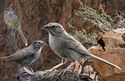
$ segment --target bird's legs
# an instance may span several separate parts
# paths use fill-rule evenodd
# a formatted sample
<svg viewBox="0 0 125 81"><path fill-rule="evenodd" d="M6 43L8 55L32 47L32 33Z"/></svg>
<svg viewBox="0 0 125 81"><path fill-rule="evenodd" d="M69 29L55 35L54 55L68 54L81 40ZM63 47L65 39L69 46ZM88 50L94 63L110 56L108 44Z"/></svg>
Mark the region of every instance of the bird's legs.
<svg viewBox="0 0 125 81"><path fill-rule="evenodd" d="M49 70L47 71L53 71L57 69L59 67L65 64L66 62L67 64L67 60L63 60L63 59L60 61L62 62L57 65L53 67Z"/></svg>
<svg viewBox="0 0 125 81"><path fill-rule="evenodd" d="M78 61L75 61L76 68L75 66L74 73L76 71L79 75L81 73L83 68L82 69L82 64L84 64L84 61L76 60Z"/></svg>
<svg viewBox="0 0 125 81"><path fill-rule="evenodd" d="M24 66L23 68L27 74L33 75L34 74L34 70L33 72L32 68L29 68L28 70L28 68ZM30 69L30 70L29 71L29 69Z"/></svg>
<svg viewBox="0 0 125 81"><path fill-rule="evenodd" d="M18 70L22 69L27 73L25 75L29 74L32 75L34 74L34 72L32 68L28 66L24 66L22 67L19 63L18 65Z"/></svg>
<svg viewBox="0 0 125 81"><path fill-rule="evenodd" d="M61 75L65 74L66 71L69 71L69 68L73 67L74 63L72 61L71 64L60 72L59 73L58 75L60 75L63 74Z"/></svg>
<svg viewBox="0 0 125 81"><path fill-rule="evenodd" d="M61 71L58 75L64 74L66 71L78 72L80 74L82 71L82 67L79 62L80 61L74 61L76 62L71 62L71 63L68 67ZM78 71L78 69L79 69L79 70Z"/></svg>

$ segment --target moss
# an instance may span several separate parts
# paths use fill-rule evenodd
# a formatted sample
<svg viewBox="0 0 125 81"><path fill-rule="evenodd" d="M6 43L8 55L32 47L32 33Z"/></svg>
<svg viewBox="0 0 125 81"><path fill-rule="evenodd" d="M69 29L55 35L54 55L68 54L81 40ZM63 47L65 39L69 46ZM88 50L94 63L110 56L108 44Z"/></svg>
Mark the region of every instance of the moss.
<svg viewBox="0 0 125 81"><path fill-rule="evenodd" d="M94 9L82 4L80 1L80 3L81 5L77 11L76 9L76 15L82 16L80 17L83 18L83 24L85 25L86 22L90 22L88 23L94 25L92 26L86 26L89 27L95 27L90 29L93 29L93 32L89 32L89 34L84 26L85 29L81 31L77 31L77 29L74 33L73 31L73 36L83 44L89 44L90 46L92 45L96 45L97 43L97 35L98 37L100 32L101 32L105 33L104 32L108 31L112 31L114 29L118 28L125 27L125 19L121 15L116 13L116 16L112 17L111 16L106 14L107 13L103 11L99 13L100 12L98 12Z"/></svg>
<svg viewBox="0 0 125 81"><path fill-rule="evenodd" d="M92 45L96 45L97 44L97 40L96 39L98 35L96 33L92 32L93 33L88 33L84 30L80 31L74 31L72 35L83 44L87 46L85 47L88 47Z"/></svg>
<svg viewBox="0 0 125 81"><path fill-rule="evenodd" d="M113 28L114 20L111 16L106 14L104 11L100 13L96 11L96 10L85 5L80 4L82 5L78 8L80 9L76 11L76 14L81 16L84 20L84 22L87 21L88 23L88 21L92 23L94 25L96 26L94 27L98 27L100 30L104 31L108 31L112 29Z"/></svg>

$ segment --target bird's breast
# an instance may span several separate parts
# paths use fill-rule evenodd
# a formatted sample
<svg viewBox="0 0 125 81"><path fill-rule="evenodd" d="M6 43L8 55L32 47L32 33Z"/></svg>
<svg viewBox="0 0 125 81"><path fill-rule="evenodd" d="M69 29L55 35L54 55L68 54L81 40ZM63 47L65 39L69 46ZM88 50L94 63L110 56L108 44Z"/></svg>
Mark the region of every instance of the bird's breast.
<svg viewBox="0 0 125 81"><path fill-rule="evenodd" d="M64 59L71 60L75 60L81 58L81 54L80 54L72 49L69 49L67 45L65 43L66 41L59 37L57 38L58 37L54 37L50 36L49 39L49 43L52 50L60 57Z"/></svg>
<svg viewBox="0 0 125 81"><path fill-rule="evenodd" d="M36 59L38 59L41 53L41 49L43 48L40 48L36 53L35 57L36 55Z"/></svg>
<svg viewBox="0 0 125 81"><path fill-rule="evenodd" d="M61 47L62 43L62 39L61 41L60 38L55 37L51 36L49 36L49 44L52 50L59 56L61 55L59 54L61 54L63 49Z"/></svg>

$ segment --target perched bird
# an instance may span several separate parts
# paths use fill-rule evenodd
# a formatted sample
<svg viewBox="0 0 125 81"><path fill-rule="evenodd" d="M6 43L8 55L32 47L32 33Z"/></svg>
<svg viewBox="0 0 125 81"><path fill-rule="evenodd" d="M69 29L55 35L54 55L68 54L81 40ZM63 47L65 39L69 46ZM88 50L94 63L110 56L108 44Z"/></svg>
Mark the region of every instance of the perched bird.
<svg viewBox="0 0 125 81"><path fill-rule="evenodd" d="M21 20L15 15L13 10L11 6L11 4L9 7L5 9L4 14L4 21L7 26L8 27L15 31L19 31L18 32L20 35L26 47L28 44L28 43L21 29Z"/></svg>
<svg viewBox="0 0 125 81"><path fill-rule="evenodd" d="M41 53L42 48L46 45L46 43L40 40L35 40L37 41L33 41L31 45L27 47L17 51L13 54L9 55L11 56L0 57L1 60L3 60L3 62L9 62L14 61L20 65L20 68L24 67L24 69L28 72L29 71L30 72L27 68L26 70L26 66L29 66L36 61L39 57Z"/></svg>
<svg viewBox="0 0 125 81"><path fill-rule="evenodd" d="M89 59L94 58L99 60L103 62L119 69L121 69L121 68L114 64L108 61L96 56L92 54L79 42L72 36L67 33L61 24L57 23L50 23L46 25L41 29L46 29L44 30L48 31L49 35L49 44L51 48L60 58L65 60L66 61L70 60L70 61L82 59L82 57L85 61ZM52 68L55 69L60 66L67 62L64 62L62 61L61 63L54 67Z"/></svg>

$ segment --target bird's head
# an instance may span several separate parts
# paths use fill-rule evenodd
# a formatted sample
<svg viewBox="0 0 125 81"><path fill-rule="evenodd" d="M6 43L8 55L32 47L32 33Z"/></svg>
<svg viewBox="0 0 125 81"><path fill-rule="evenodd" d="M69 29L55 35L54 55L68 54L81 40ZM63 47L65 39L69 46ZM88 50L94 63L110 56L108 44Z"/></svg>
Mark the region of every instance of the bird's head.
<svg viewBox="0 0 125 81"><path fill-rule="evenodd" d="M48 33L54 36L56 36L62 34L64 31L65 33L65 30L61 24L57 23L49 23L42 28L43 29L44 29L48 31Z"/></svg>
<svg viewBox="0 0 125 81"><path fill-rule="evenodd" d="M31 45L32 45L34 49L39 49L45 46L46 44L46 43L40 40L37 40L33 41Z"/></svg>
<svg viewBox="0 0 125 81"><path fill-rule="evenodd" d="M6 11L11 12L13 11L12 6L12 4L10 4L9 7L6 8Z"/></svg>

